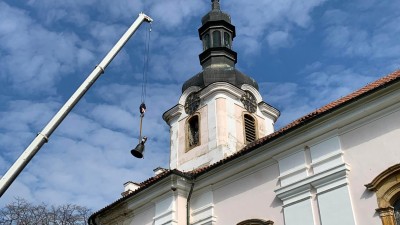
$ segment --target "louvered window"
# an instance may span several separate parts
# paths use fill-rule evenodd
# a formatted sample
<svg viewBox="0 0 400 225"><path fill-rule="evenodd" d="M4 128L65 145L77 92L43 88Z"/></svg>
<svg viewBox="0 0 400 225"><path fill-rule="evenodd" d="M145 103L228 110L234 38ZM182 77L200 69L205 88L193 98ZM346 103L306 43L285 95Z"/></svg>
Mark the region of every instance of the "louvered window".
<svg viewBox="0 0 400 225"><path fill-rule="evenodd" d="M255 120L251 115L247 114L244 115L244 120L245 138L245 142L248 143L255 141L257 137L256 132L256 125Z"/></svg>

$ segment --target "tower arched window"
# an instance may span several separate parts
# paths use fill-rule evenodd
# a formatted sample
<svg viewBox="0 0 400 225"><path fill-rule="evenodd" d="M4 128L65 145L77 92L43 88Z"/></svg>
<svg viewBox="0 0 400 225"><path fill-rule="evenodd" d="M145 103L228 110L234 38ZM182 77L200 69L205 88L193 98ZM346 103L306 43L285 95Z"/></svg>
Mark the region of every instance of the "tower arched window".
<svg viewBox="0 0 400 225"><path fill-rule="evenodd" d="M199 115L194 115L188 119L186 127L187 133L187 151L199 145L200 145L200 124Z"/></svg>
<svg viewBox="0 0 400 225"><path fill-rule="evenodd" d="M400 225L398 224L400 224L400 199L396 199L398 200L394 203L393 207L394 209L394 213L396 224Z"/></svg>
<svg viewBox="0 0 400 225"><path fill-rule="evenodd" d="M211 47L210 44L211 46L210 40L210 36L208 33L204 35L203 38L204 50L206 50Z"/></svg>
<svg viewBox="0 0 400 225"><path fill-rule="evenodd" d="M253 116L252 116L249 114L244 114L244 128L245 142L246 144L254 141L257 139L256 122L256 121Z"/></svg>
<svg viewBox="0 0 400 225"><path fill-rule="evenodd" d="M224 47L231 48L231 43L230 34L228 32L224 32Z"/></svg>
<svg viewBox="0 0 400 225"><path fill-rule="evenodd" d="M212 36L213 34L213 47L221 47L221 32L219 31L213 31Z"/></svg>

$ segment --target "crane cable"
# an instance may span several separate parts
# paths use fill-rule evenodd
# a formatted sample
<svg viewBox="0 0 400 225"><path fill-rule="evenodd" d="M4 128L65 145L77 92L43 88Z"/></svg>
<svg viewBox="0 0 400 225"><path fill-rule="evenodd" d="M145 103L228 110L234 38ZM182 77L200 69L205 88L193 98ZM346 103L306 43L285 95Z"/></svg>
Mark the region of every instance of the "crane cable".
<svg viewBox="0 0 400 225"><path fill-rule="evenodd" d="M144 57L143 60L144 63L143 68L143 75L142 80L143 78L142 87L142 92L141 99L142 103L144 103L146 99L147 89L146 91L147 81L147 74L149 61L150 41L151 34L152 28L151 23L149 23L149 31L146 35L145 53L143 57Z"/></svg>
<svg viewBox="0 0 400 225"><path fill-rule="evenodd" d="M147 139L148 138L144 136L142 139L142 128L143 118L146 111L146 107L145 103L147 92L147 76L149 60L150 42L151 33L152 29L152 25L150 21L149 26L149 30L146 34L146 41L145 45L143 63L144 61L143 70L142 80L141 99L141 103L139 107L140 117L140 123L139 142L145 143Z"/></svg>

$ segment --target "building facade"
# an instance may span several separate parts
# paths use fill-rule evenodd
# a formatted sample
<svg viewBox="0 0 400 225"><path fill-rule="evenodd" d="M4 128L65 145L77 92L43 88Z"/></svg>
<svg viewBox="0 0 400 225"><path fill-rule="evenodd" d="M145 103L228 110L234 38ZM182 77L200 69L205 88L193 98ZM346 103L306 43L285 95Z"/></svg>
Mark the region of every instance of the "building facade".
<svg viewBox="0 0 400 225"><path fill-rule="evenodd" d="M204 48L199 57L203 70L185 82L182 88L182 94L176 105L163 114L163 118L170 127L171 139L170 169L157 171L155 176L139 184L128 182L122 198L93 214L88 221L93 225L181 225L185 224L198 225L232 224L237 225L333 225L400 224L400 70L390 74L287 125L279 130L274 131L274 123L279 116L279 111L262 100L256 81L235 68L237 57L231 46L236 33L228 14L221 11L218 0L212 0L212 10L203 17L198 33Z"/></svg>

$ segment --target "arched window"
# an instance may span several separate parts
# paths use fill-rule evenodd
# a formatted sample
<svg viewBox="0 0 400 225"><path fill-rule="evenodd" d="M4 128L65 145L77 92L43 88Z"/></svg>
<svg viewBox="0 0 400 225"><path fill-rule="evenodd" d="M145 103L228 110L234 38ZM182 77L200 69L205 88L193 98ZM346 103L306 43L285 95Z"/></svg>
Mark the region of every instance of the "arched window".
<svg viewBox="0 0 400 225"><path fill-rule="evenodd" d="M187 151L199 145L200 143L200 129L199 116L197 115L195 115L188 119L187 124Z"/></svg>
<svg viewBox="0 0 400 225"><path fill-rule="evenodd" d="M243 221L237 224L238 225L273 225L274 223L273 221L269 220L268 221L257 219L252 219L244 221Z"/></svg>
<svg viewBox="0 0 400 225"><path fill-rule="evenodd" d="M231 48L231 43L230 34L228 32L224 32L224 47Z"/></svg>
<svg viewBox="0 0 400 225"><path fill-rule="evenodd" d="M251 142L255 141L257 137L256 128L256 123L255 118L248 114L245 114L244 117L244 124L245 142L246 144Z"/></svg>
<svg viewBox="0 0 400 225"><path fill-rule="evenodd" d="M397 199L397 200L393 206L394 208L394 214L396 222L396 224L400 225L400 199Z"/></svg>
<svg viewBox="0 0 400 225"><path fill-rule="evenodd" d="M378 202L378 207L376 210L379 214L383 225L400 225L400 182L398 179L400 172L400 164L397 164L391 167L390 167L377 176L371 183L365 185L368 190L375 192Z"/></svg>
<svg viewBox="0 0 400 225"><path fill-rule="evenodd" d="M221 47L221 35L220 31L214 31L213 34L213 47Z"/></svg>
<svg viewBox="0 0 400 225"><path fill-rule="evenodd" d="M204 50L208 50L206 49L210 48L210 36L209 34L205 34L203 37L203 40Z"/></svg>

